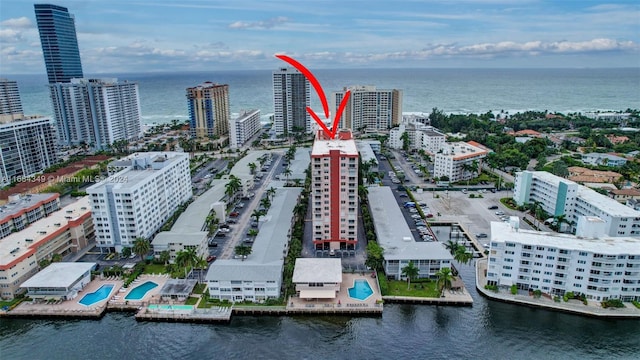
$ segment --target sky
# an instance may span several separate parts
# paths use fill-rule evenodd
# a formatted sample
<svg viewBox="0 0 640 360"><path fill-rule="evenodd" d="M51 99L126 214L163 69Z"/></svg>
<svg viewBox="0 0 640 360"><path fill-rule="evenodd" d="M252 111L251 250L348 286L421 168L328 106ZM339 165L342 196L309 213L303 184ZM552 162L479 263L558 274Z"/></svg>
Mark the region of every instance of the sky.
<svg viewBox="0 0 640 360"><path fill-rule="evenodd" d="M271 69L284 65L273 55L287 54L311 68L533 68L640 67L640 1L552 0L443 0L397 1L361 0L356 1L308 0L224 0L61 0L50 3L67 7L74 16L84 72L90 74L111 73ZM18 0L0 0L0 76L15 74L44 74L45 70L32 1Z"/></svg>

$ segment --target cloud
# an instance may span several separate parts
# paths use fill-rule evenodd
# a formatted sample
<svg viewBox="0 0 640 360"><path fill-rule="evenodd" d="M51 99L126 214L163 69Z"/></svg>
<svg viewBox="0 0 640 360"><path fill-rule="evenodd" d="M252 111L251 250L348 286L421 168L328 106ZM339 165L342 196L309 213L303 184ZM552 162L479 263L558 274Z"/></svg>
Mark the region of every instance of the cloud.
<svg viewBox="0 0 640 360"><path fill-rule="evenodd" d="M1 22L0 23L1 26L11 28L17 28L26 29L34 27L34 26L30 19L26 17L21 17L19 18L13 18L5 20Z"/></svg>
<svg viewBox="0 0 640 360"><path fill-rule="evenodd" d="M19 31L6 28L8 29L0 29L0 41L8 43L17 43L22 41L23 40L22 33Z"/></svg>
<svg viewBox="0 0 640 360"><path fill-rule="evenodd" d="M237 21L232 23L228 25L228 28L233 29L270 29L278 25L283 24L290 21L287 17L279 16L280 17L275 17L264 21L250 22Z"/></svg>

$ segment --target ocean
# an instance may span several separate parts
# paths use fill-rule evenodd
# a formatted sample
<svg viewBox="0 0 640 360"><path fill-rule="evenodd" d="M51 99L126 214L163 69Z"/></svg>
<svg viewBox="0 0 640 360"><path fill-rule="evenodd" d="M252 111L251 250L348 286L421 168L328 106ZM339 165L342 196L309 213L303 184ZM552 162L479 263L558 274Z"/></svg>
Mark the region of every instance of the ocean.
<svg viewBox="0 0 640 360"><path fill-rule="evenodd" d="M617 111L640 108L640 68L610 69L374 69L320 70L314 71L331 103L331 92L353 85L373 85L381 89L395 88L403 91L403 112L430 112L435 107L447 113L480 113L505 111L511 114L529 110L548 111L564 113L599 111ZM166 123L174 119L187 120L186 88L208 81L229 85L231 113L238 113L242 110L259 109L265 121L273 111L271 71L244 71L128 74L100 74L87 77L116 77L121 80L135 81L139 84L142 119L144 125ZM46 75L37 75L16 75L7 77L18 82L25 114L53 115L46 85ZM320 100L311 89L312 109L321 111Z"/></svg>

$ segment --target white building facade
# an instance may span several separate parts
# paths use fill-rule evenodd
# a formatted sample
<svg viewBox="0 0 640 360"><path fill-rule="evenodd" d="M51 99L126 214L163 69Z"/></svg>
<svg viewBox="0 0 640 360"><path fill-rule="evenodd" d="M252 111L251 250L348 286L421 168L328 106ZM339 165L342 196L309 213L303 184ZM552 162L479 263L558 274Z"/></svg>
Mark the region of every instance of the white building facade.
<svg viewBox="0 0 640 360"><path fill-rule="evenodd" d="M306 108L310 105L310 85L304 74L293 68L288 67L278 69L272 73L273 87L274 115L274 128L276 135L288 135L295 130L307 133L312 132L312 124L311 117L307 112Z"/></svg>
<svg viewBox="0 0 640 360"><path fill-rule="evenodd" d="M138 83L125 81L121 82L114 78L107 78L103 79L74 79L69 83L57 83L49 85L51 94L57 130L59 144L65 146L72 146L84 143L98 150L106 148L116 141L121 140L135 140L140 137L142 130Z"/></svg>
<svg viewBox="0 0 640 360"><path fill-rule="evenodd" d="M482 165L482 160L487 156L488 151L470 143L460 142L446 144L442 151L435 154L434 161L434 177L442 178L444 176L448 177L451 182L463 181L477 177ZM468 166L473 168L465 169Z"/></svg>
<svg viewBox="0 0 640 360"><path fill-rule="evenodd" d="M24 115L17 83L16 81L0 78L0 123L4 123L22 119Z"/></svg>
<svg viewBox="0 0 640 360"><path fill-rule="evenodd" d="M491 222L491 241L487 275L488 284L502 286L516 285L521 290L539 290L547 294L562 297L565 293L584 294L588 300L603 301L610 299L619 299L623 301L640 301L640 240L633 238L618 238L607 237L587 239L565 234L555 234L517 229L518 220L514 217L510 223L498 222Z"/></svg>
<svg viewBox="0 0 640 360"><path fill-rule="evenodd" d="M398 149L402 149L403 147L402 135L406 132L408 136L409 144L409 150L414 151L423 150L430 154L435 154L446 146L446 135L433 127L414 120L413 122L404 121L401 125L390 130L389 145L391 148Z"/></svg>
<svg viewBox="0 0 640 360"><path fill-rule="evenodd" d="M240 148L253 136L258 133L261 127L260 122L260 110L250 110L248 111L244 111L236 118L232 118L230 122L229 132L230 138L230 148Z"/></svg>
<svg viewBox="0 0 640 360"><path fill-rule="evenodd" d="M135 153L126 158L131 163L129 167L92 186L87 189L93 210L92 214L96 230L96 245L101 248L115 248L119 253L123 247L131 247L138 237L150 239L175 211L177 207L192 197L192 190L188 154L173 152L157 152L153 153Z"/></svg>
<svg viewBox="0 0 640 360"><path fill-rule="evenodd" d="M518 205L538 202L543 210L552 216L564 215L573 230L575 230L580 216L597 216L606 222L604 234L612 237L623 236L630 236L635 237L640 236L640 212L622 204L617 201L579 184L543 171L524 171L516 173L513 198Z"/></svg>

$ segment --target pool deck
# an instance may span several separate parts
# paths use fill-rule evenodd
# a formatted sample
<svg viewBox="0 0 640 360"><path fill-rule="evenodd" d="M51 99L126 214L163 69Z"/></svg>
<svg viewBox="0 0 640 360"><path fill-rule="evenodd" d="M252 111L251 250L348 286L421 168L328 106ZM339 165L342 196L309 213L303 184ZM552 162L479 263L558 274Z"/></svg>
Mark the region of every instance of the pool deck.
<svg viewBox="0 0 640 360"><path fill-rule="evenodd" d="M159 293L166 282L170 279L169 275L163 274L159 275L141 275L126 288L122 287L108 302L108 310L129 310L131 311L140 309L143 306L153 303L159 303L161 302ZM132 290L148 281L155 282L158 286L151 289L139 300L127 300L126 297Z"/></svg>
<svg viewBox="0 0 640 360"><path fill-rule="evenodd" d="M23 302L12 310L3 314L4 316L13 317L36 317L45 318L49 317L72 318L91 318L100 319L104 314L108 305L108 298L89 306L78 303L86 294L94 292L104 285L114 285L110 295L113 296L123 287L123 280L97 279L90 282L78 295L75 299L62 301L58 301L54 303L27 301Z"/></svg>
<svg viewBox="0 0 640 360"><path fill-rule="evenodd" d="M168 309L166 308L150 309L146 305L136 313L135 318L139 321L177 322L206 323L229 322L232 314L232 307L214 307L206 309L199 309L194 306L192 309Z"/></svg>

